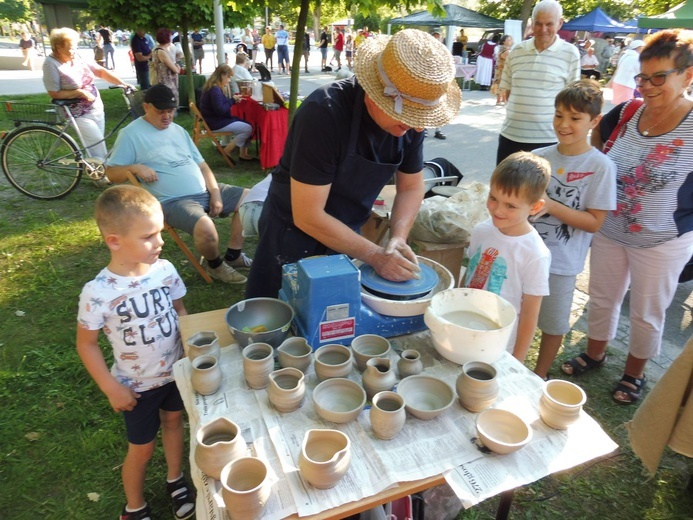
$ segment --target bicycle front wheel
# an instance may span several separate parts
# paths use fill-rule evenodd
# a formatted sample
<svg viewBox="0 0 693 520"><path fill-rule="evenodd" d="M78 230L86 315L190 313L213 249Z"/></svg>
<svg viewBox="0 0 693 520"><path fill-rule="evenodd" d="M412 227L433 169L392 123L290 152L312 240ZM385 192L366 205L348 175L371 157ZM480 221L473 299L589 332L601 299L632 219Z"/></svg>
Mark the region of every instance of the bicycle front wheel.
<svg viewBox="0 0 693 520"><path fill-rule="evenodd" d="M28 126L12 132L5 138L0 152L3 171L10 183L21 192L30 197L42 200L50 200L63 198L75 189L79 183L84 170L84 166L77 146L72 139L53 128L45 126Z"/></svg>

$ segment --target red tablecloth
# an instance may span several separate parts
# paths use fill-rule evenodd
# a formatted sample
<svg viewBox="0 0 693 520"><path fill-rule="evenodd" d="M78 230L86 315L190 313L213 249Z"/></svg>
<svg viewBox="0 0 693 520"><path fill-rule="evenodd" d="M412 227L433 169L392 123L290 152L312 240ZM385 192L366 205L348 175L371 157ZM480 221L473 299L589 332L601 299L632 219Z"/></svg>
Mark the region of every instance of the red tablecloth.
<svg viewBox="0 0 693 520"><path fill-rule="evenodd" d="M277 165L282 154L288 130L288 110L283 107L273 111L268 111L259 103L251 98L244 98L241 102L235 103L231 109L231 114L242 119L252 125L254 129L254 136L260 143L259 159L263 169L272 168Z"/></svg>

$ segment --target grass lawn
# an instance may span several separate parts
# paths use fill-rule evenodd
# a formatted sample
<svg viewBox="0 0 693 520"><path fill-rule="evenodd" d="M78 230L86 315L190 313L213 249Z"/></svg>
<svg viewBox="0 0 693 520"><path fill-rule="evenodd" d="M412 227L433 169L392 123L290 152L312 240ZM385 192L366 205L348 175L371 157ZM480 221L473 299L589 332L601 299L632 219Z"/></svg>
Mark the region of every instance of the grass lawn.
<svg viewBox="0 0 693 520"><path fill-rule="evenodd" d="M0 517L7 519L115 519L124 501L120 481L120 466L126 450L123 424L85 371L75 351L76 307L81 287L108 263L108 254L92 218L93 204L100 190L86 180L64 200L43 202L22 196L3 179L0 183L0 422ZM609 352L613 362L580 380L588 395L587 409L622 448L610 457L543 480L517 491L511 517L532 519L577 518L685 519L693 517L693 496L685 488L690 474L689 463L681 456L667 453L655 478L649 480L641 474L642 466L629 449L623 423L631 417L635 408L613 404L608 390L620 375L623 357L617 350ZM191 313L227 307L243 298L243 287L205 283L167 236L164 255L177 266L188 288L185 304ZM209 142L202 144L202 152L221 181L249 187L265 177L257 162L239 164L232 172ZM169 502L164 489L165 468L160 448L149 467L146 495L157 518L170 518ZM117 121L124 108L119 91L103 91L109 123ZM498 501L497 497L458 515L463 519L492 518ZM566 352L575 356L584 346L586 338L575 332L566 339ZM191 117L182 111L176 122L190 129ZM223 244L228 236L228 220L219 223ZM0 130L12 129L3 111L0 115ZM48 102L46 94L23 97L34 102ZM256 242L249 240L245 249L252 255ZM527 363L533 367L536 345ZM104 352L111 352L104 339Z"/></svg>

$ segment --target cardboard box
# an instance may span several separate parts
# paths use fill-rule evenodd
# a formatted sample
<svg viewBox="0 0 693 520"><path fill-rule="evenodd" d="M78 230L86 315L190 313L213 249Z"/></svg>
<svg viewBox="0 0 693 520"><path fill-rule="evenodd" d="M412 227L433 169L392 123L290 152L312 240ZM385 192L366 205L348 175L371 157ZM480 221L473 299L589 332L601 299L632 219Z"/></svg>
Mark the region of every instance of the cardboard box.
<svg viewBox="0 0 693 520"><path fill-rule="evenodd" d="M263 103L276 103L283 107L284 104L284 100L282 96L277 89L273 86L263 83Z"/></svg>

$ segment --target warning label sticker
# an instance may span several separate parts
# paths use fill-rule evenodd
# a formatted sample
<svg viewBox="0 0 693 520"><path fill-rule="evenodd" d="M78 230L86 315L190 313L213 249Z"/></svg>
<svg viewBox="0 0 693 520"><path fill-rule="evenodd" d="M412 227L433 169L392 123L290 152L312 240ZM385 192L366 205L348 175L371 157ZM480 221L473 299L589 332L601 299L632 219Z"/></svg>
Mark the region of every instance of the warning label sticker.
<svg viewBox="0 0 693 520"><path fill-rule="evenodd" d="M355 318L350 318L321 322L319 326L319 341L322 342L342 339L352 337L355 335Z"/></svg>

